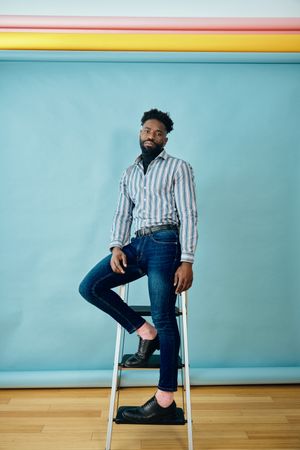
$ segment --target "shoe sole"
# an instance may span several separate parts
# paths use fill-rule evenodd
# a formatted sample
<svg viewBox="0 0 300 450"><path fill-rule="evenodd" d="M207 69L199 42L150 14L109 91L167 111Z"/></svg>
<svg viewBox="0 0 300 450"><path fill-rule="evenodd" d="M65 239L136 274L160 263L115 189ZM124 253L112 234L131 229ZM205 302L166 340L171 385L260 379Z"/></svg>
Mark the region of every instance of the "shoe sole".
<svg viewBox="0 0 300 450"><path fill-rule="evenodd" d="M182 409L177 407L174 415L165 416L161 416L155 419L140 419L136 420L134 419L130 419L123 415L124 410L127 409L135 408L137 407L124 406L119 407L115 421L118 424L139 424L148 425L146 424L153 425L153 424L160 425L185 425L186 421L184 417L184 413Z"/></svg>

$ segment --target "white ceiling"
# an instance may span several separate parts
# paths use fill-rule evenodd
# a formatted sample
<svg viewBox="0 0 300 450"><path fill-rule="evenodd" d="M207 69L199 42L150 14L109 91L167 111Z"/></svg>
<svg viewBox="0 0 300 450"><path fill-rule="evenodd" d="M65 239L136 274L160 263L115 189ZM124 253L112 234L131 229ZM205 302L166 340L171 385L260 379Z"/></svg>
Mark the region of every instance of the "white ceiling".
<svg viewBox="0 0 300 450"><path fill-rule="evenodd" d="M253 0L249 1L241 0L163 0L152 0L147 2L139 0L52 0L0 0L0 14L27 15L80 15L103 16L125 16L180 17L300 17L300 0Z"/></svg>

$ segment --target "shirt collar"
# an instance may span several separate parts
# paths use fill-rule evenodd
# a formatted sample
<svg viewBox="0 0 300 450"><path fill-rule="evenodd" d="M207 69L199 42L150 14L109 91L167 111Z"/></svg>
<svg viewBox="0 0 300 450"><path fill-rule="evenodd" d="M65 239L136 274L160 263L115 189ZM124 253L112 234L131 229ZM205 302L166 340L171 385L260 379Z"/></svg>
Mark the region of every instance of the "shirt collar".
<svg viewBox="0 0 300 450"><path fill-rule="evenodd" d="M161 150L163 151L154 159L161 158L166 160L169 156L165 150ZM142 155L140 154L135 160L135 164L139 165L138 164L142 161Z"/></svg>

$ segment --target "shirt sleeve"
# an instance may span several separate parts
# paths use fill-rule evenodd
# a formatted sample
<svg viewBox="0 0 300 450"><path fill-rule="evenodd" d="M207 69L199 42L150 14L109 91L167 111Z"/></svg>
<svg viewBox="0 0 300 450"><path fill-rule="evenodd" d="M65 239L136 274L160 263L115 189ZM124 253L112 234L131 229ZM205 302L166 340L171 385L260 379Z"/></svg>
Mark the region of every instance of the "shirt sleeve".
<svg viewBox="0 0 300 450"><path fill-rule="evenodd" d="M194 176L192 166L183 160L175 174L174 189L174 193L177 211L180 222L180 232L181 254L181 261L193 263L198 238L197 223L198 218L196 200Z"/></svg>
<svg viewBox="0 0 300 450"><path fill-rule="evenodd" d="M130 232L132 221L132 212L134 205L128 193L127 186L127 173L126 169L121 178L120 184L120 188L119 197L116 210L114 216L112 225L111 234L110 249L113 247L119 247L121 248L125 245L130 242Z"/></svg>

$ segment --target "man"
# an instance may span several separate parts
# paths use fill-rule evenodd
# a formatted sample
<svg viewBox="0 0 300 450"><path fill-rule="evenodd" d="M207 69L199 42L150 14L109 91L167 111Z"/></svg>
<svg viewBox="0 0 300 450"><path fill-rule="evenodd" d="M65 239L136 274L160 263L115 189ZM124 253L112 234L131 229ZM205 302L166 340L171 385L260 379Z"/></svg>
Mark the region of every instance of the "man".
<svg viewBox="0 0 300 450"><path fill-rule="evenodd" d="M140 367L150 357L155 350L160 349L160 376L157 391L153 397L140 407L125 409L123 413L126 420L137 422L155 422L162 419L173 419L176 414L176 406L173 393L177 390L177 369L180 340L175 311L176 295L191 287L193 278L192 267L197 240L197 215L193 174L191 166L185 161L168 155L164 149L168 140L167 135L173 128L173 122L168 114L156 109L152 109L144 113L141 120L140 141L141 154L136 160L123 174L120 185L120 195L112 227L111 254L97 264L87 275L81 283L79 291L85 299L108 314L116 320L130 333L137 332L139 339L138 351L126 360L126 367ZM148 287L151 305L151 313L154 326L127 305L112 288L135 280L145 275L148 275ZM130 233L132 222L134 223L135 237L130 241Z"/></svg>

